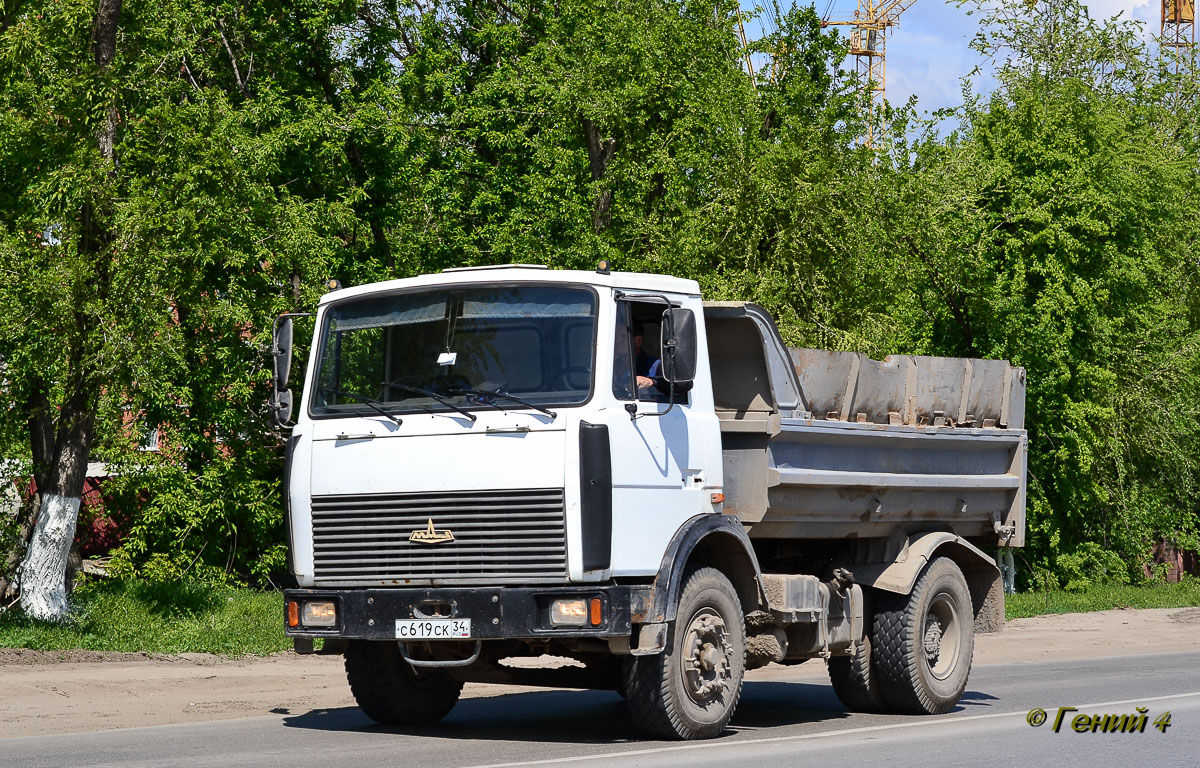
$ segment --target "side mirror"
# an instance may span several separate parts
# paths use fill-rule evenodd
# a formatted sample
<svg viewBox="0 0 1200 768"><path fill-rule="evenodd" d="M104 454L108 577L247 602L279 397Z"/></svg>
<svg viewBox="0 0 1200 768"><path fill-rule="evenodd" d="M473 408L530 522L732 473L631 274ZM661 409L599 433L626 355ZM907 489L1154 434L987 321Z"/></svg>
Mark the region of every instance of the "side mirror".
<svg viewBox="0 0 1200 768"><path fill-rule="evenodd" d="M276 392L283 392L287 390L290 373L293 341L293 322L291 316L284 315L276 318L273 334L273 363L274 387Z"/></svg>
<svg viewBox="0 0 1200 768"><path fill-rule="evenodd" d="M662 378L678 392L686 392L691 389L696 373L698 348L696 320L694 314L691 310L679 308L669 308L663 313L662 370Z"/></svg>
<svg viewBox="0 0 1200 768"><path fill-rule="evenodd" d="M269 400L269 409L274 419L279 426L284 427L288 427L291 420L293 408L293 396L290 390L273 391Z"/></svg>
<svg viewBox="0 0 1200 768"><path fill-rule="evenodd" d="M273 384L269 402L269 409L276 423L282 427L289 427L293 408L293 396L288 387L292 359L293 339L293 317L312 317L312 313L297 313L285 313L277 317L274 323L272 348L273 364Z"/></svg>

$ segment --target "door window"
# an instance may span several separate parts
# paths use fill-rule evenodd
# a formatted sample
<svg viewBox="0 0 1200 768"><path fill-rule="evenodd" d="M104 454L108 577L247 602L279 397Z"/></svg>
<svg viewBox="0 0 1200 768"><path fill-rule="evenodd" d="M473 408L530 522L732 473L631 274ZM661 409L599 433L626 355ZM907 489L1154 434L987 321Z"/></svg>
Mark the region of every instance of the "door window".
<svg viewBox="0 0 1200 768"><path fill-rule="evenodd" d="M666 403L670 400L666 382L661 377L661 340L662 318L665 305L658 302L622 301L617 302L614 350L613 395L621 400L635 400ZM687 396L676 393L676 402L687 402Z"/></svg>

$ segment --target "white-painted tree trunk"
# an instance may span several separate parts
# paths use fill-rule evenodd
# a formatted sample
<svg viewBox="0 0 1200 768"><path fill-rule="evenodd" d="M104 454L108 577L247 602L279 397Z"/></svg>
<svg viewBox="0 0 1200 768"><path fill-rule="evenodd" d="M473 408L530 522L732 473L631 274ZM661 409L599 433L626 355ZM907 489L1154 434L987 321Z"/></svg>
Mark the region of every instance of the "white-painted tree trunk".
<svg viewBox="0 0 1200 768"><path fill-rule="evenodd" d="M81 498L46 494L42 499L40 512L19 577L20 602L27 616L46 621L61 621L67 617L69 606L65 585L66 566L78 519Z"/></svg>

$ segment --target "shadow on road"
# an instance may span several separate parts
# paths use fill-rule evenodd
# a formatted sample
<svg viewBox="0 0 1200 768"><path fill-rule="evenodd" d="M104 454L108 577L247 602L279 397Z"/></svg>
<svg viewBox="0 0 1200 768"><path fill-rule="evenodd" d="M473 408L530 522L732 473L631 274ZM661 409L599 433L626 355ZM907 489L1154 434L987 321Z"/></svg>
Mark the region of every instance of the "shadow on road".
<svg viewBox="0 0 1200 768"><path fill-rule="evenodd" d="M437 725L418 728L379 725L370 720L356 707L316 710L283 718L286 728L390 734L407 734L446 739L591 744L644 743L644 736L635 725L624 702L617 694L606 691L532 691L461 700L447 718ZM848 716L828 685L782 682L747 682L729 733L841 719Z"/></svg>
<svg viewBox="0 0 1200 768"><path fill-rule="evenodd" d="M990 706L989 702L999 701L998 697L980 692L967 690L960 698L960 704L963 705L976 707L981 706ZM958 711L964 708L960 706L953 711Z"/></svg>
<svg viewBox="0 0 1200 768"><path fill-rule="evenodd" d="M849 716L828 684L814 684L783 682L758 682L746 684L736 713L731 724L734 728L766 728L842 719Z"/></svg>

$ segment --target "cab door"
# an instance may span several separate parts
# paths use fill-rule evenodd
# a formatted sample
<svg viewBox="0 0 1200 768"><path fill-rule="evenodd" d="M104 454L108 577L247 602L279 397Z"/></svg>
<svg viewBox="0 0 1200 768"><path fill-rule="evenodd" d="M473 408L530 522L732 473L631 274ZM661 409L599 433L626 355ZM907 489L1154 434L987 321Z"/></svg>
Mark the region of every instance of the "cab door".
<svg viewBox="0 0 1200 768"><path fill-rule="evenodd" d="M668 307L669 296L616 298L612 359L612 380L606 389L609 402L605 412L611 440L613 533L612 576L645 575L657 572L669 541L683 522L704 510L705 454L702 429L698 429L690 393L675 393L673 405L668 395L653 387L637 387L638 349L635 332L642 331L641 351L653 362L661 355L662 312Z"/></svg>

